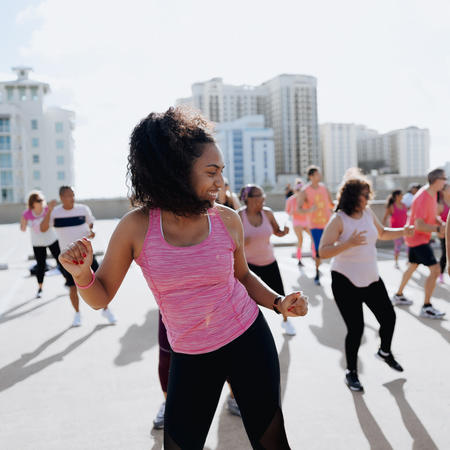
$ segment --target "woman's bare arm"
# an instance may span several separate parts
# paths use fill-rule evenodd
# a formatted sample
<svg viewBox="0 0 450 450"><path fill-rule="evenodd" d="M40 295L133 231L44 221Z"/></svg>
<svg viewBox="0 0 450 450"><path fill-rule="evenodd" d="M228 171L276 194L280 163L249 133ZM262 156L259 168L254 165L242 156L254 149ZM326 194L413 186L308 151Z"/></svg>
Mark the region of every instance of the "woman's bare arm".
<svg viewBox="0 0 450 450"><path fill-rule="evenodd" d="M289 233L289 229L286 225L283 229L280 228L278 223L271 209L267 208L264 208L262 212L266 214L267 218L268 218L273 230L273 234L279 237L282 237Z"/></svg>
<svg viewBox="0 0 450 450"><path fill-rule="evenodd" d="M22 216L20 222L20 230L24 232L26 231L28 220L26 219Z"/></svg>
<svg viewBox="0 0 450 450"><path fill-rule="evenodd" d="M139 209L129 213L121 219L111 238L104 258L95 275L95 282L87 289L81 289L80 293L84 300L94 309L104 308L111 302L120 286L133 260L137 255L137 251L140 242L141 247L145 236L145 219ZM61 254L59 259L64 268L71 273L76 283L80 286L87 286L93 278L90 268L93 256L93 251L91 243L88 239L82 239L70 245L68 250Z"/></svg>
<svg viewBox="0 0 450 450"><path fill-rule="evenodd" d="M378 232L378 238L381 240L391 240L406 236L412 236L414 233L414 226L407 226L400 228L391 228L385 227L381 224L379 220L375 214L371 209L372 208L367 208L370 212L372 214L373 220Z"/></svg>

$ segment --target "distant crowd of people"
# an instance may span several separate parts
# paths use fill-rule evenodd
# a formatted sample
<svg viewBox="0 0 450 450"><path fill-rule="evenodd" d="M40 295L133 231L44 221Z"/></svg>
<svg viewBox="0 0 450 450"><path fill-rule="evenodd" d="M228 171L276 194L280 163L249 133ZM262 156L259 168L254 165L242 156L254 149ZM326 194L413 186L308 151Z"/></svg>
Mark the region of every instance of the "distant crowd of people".
<svg viewBox="0 0 450 450"><path fill-rule="evenodd" d="M101 309L111 324L116 321L108 307L133 261L139 265L159 308L159 376L165 399L153 423L155 428L164 428L164 449L202 449L225 381L229 384L228 410L241 417L252 447L256 449L289 449L280 400L280 366L272 334L259 307L264 307L279 315L283 333L293 336L296 332L293 319L308 314L308 297L303 291L285 292L281 274L270 239L272 235L283 237L291 230L285 225L281 228L272 210L266 206L264 188L248 183L236 196L222 174L224 167L223 156L215 141L211 126L200 114L180 108L171 108L163 114L152 113L137 124L131 135L128 167L132 190L131 200L134 207L117 225L100 266L96 262L92 245L94 219L88 206L74 203L74 189L64 186L60 189L61 206L53 201L46 205L42 193L33 192L21 223L23 231L29 224L38 268L38 296L42 295L46 251L48 247L56 259L70 289L70 298L76 312L73 324L80 325L78 292L93 309ZM303 256L303 232L311 237L311 251L315 266L314 283L321 286L321 260L331 258L331 287L337 307L347 328L344 345L347 364L344 380L352 391L364 390L358 376L357 357L364 328L363 303L367 305L379 322L380 344L375 356L396 371L404 371L391 350L396 320L394 307L413 303L402 294L408 280L420 264L427 266L430 272L424 288L424 302L420 315L425 318L439 319L445 314L431 305L431 297L437 280L444 272L448 252L450 191L444 171L438 168L428 173L428 184L422 187L415 185L404 195L397 189L387 200L385 217L380 221L369 206L374 194L370 181L356 168L348 170L339 189L335 205L318 166L310 166L306 172L307 181L296 179L293 189L286 188L286 211L291 218L297 240L296 261L301 270L305 264ZM394 240L394 265L399 268L399 255L405 243L408 247L408 267L392 300L378 271L376 242L380 240ZM432 233L437 233L444 254L438 264L431 243Z"/></svg>

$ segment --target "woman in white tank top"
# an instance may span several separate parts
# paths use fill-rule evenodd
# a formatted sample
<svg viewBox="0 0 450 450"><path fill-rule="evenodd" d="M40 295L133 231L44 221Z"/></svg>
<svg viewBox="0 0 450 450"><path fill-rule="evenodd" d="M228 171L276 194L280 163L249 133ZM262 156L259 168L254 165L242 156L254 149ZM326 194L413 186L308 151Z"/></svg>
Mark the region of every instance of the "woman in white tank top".
<svg viewBox="0 0 450 450"><path fill-rule="evenodd" d="M384 228L368 205L368 201L372 198L372 189L369 181L356 169L351 169L345 177L338 194L338 203L335 214L326 227L320 243L319 252L322 258L334 258L332 262L332 289L335 300L348 330L345 342L347 369L345 381L351 390L362 391L363 387L359 381L357 371L357 356L364 328L363 302L371 309L380 324L381 344L376 356L382 359L394 370L403 371L391 352L391 345L395 324L396 316L383 282L378 273L376 246L377 239L390 240L413 234L414 227L392 228Z"/></svg>

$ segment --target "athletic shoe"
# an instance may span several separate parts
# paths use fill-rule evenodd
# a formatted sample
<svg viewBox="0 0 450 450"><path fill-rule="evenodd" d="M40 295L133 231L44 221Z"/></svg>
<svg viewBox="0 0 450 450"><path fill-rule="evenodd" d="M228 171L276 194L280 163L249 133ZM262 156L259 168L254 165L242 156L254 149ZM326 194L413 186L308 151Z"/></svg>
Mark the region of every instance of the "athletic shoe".
<svg viewBox="0 0 450 450"><path fill-rule="evenodd" d="M72 327L77 327L81 326L81 316L79 312L76 312L73 320Z"/></svg>
<svg viewBox="0 0 450 450"><path fill-rule="evenodd" d="M429 305L423 306L421 310L420 315L422 317L434 319L440 319L446 314L445 312L441 312L435 308L430 304Z"/></svg>
<svg viewBox="0 0 450 450"><path fill-rule="evenodd" d="M165 404L165 400L161 405L155 418L153 421L153 428L156 429L162 429L164 428L164 424Z"/></svg>
<svg viewBox="0 0 450 450"><path fill-rule="evenodd" d="M314 281L315 285L319 286L321 285L320 282L319 275L317 274L314 279Z"/></svg>
<svg viewBox="0 0 450 450"><path fill-rule="evenodd" d="M231 414L237 416L241 417L241 415L239 407L235 399L236 398L231 397L231 395L228 395L227 402L227 408Z"/></svg>
<svg viewBox="0 0 450 450"><path fill-rule="evenodd" d="M285 321L283 319L281 325L284 330L285 335L294 336L296 335L296 331L295 328L289 319Z"/></svg>
<svg viewBox="0 0 450 450"><path fill-rule="evenodd" d="M345 378L345 382L351 391L362 391L364 390L358 378L357 370L347 371Z"/></svg>
<svg viewBox="0 0 450 450"><path fill-rule="evenodd" d="M394 305L401 306L405 306L413 304L413 302L405 297L403 294L395 294L392 298L392 302Z"/></svg>
<svg viewBox="0 0 450 450"><path fill-rule="evenodd" d="M106 318L109 322L111 324L116 324L117 321L115 317L109 308L102 310L102 316Z"/></svg>
<svg viewBox="0 0 450 450"><path fill-rule="evenodd" d="M400 267L398 263L399 262L395 262L395 266L394 264L395 269L400 269Z"/></svg>
<svg viewBox="0 0 450 450"><path fill-rule="evenodd" d="M36 298L41 298L42 296L42 288L39 288L36 295Z"/></svg>
<svg viewBox="0 0 450 450"><path fill-rule="evenodd" d="M439 282L442 284L444 284L444 277L442 273L441 273L439 277Z"/></svg>
<svg viewBox="0 0 450 450"><path fill-rule="evenodd" d="M304 267L304 265L301 260L300 258L298 261L298 266L300 267Z"/></svg>
<svg viewBox="0 0 450 450"><path fill-rule="evenodd" d="M381 360L382 360L388 364L391 368L402 373L403 369L402 367L395 359L391 352L389 354L385 356L381 354L381 350L377 350L379 351L374 356Z"/></svg>

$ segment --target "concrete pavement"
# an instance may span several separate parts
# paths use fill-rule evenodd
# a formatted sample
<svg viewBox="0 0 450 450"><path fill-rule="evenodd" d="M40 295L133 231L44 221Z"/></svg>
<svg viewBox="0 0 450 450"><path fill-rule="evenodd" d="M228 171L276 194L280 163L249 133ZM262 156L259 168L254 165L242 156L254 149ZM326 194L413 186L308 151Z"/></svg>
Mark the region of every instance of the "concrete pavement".
<svg viewBox="0 0 450 450"><path fill-rule="evenodd" d="M83 326L70 329L73 311L61 276L46 277L43 299L35 300L36 282L27 272L30 262L26 260L31 249L28 235L20 234L17 225L2 225L0 229L0 253L8 263L9 270L0 272L0 447L4 450L118 449L137 450L162 448L162 431L150 431L152 421L162 400L157 371L158 358L156 305L137 266L133 264L111 307L118 319L117 326L109 326L99 312L82 305ZM373 357L378 347L377 322L369 310L365 309L366 329L359 356L360 379L367 391L363 394L350 392L344 384L344 326L331 295L329 264L322 265L322 288L313 284L314 264L310 258L305 258L305 268L300 272L293 257L294 247L276 246L276 253L287 292L301 288L310 296L310 312L306 317L295 319L298 335L290 338L282 335L279 317L269 310L263 310L274 336L280 356L283 406L288 437L293 449L450 449L448 426L450 406L450 372L449 351L450 329L448 320L432 321L418 317L423 298L422 289L427 269L420 268L404 292L415 301L410 308L397 308L397 326L392 350L406 371L398 373ZM225 386L206 444L207 449L250 449L241 420L227 413L224 402L227 393ZM397 288L402 272L395 270L390 250L380 250L380 271L390 294ZM450 314L450 278L446 276L446 284L437 286L432 304ZM96 250L104 250L116 221L97 221ZM292 234L277 243L293 243Z"/></svg>

